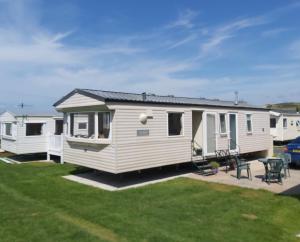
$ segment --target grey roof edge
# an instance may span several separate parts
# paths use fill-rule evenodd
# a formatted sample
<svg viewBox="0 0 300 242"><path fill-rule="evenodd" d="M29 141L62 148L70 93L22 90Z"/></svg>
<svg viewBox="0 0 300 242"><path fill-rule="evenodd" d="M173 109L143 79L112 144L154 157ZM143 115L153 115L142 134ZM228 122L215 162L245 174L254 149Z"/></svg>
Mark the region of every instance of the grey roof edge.
<svg viewBox="0 0 300 242"><path fill-rule="evenodd" d="M83 90L87 90L89 89L85 89L75 88L75 89L67 94L61 98L56 102L52 105L55 107L57 106L76 93L77 93L93 98L101 101L105 101L104 98L97 96L99 95L94 95L88 92L87 92Z"/></svg>
<svg viewBox="0 0 300 242"><path fill-rule="evenodd" d="M136 103L155 104L175 105L184 106L195 106L218 107L224 107L236 109L243 109L258 110L269 111L270 109L268 108L256 106L250 106L248 103L244 102L239 102L245 104L244 106L242 105L235 105L237 106L226 104L221 105L219 104L207 104L203 103L199 104L192 103L177 103L154 101L148 100L144 101L140 100L130 100L114 98L106 98L102 97L99 95L91 93L90 91L95 92L101 92L117 94L124 95L142 95L138 93L121 92L113 91L108 91L92 89L83 89L77 88L75 89L64 96L52 105L55 107L57 106L74 94L77 93L94 98L101 101L122 102ZM170 97L194 100L199 100L227 102L232 102L230 101L226 101L217 99L217 100L202 98L185 97L161 95L155 95L153 96L160 97Z"/></svg>
<svg viewBox="0 0 300 242"><path fill-rule="evenodd" d="M6 113L8 113L14 117L21 117L25 116L32 117L48 117L57 118L61 118L63 117L61 113L58 112L54 113L24 113L24 114L13 112L15 111L6 110L2 112L1 111L0 116Z"/></svg>
<svg viewBox="0 0 300 242"><path fill-rule="evenodd" d="M271 109L270 111L276 112L282 114L280 115L291 116L300 116L300 113L295 110L290 110L286 109L288 110L280 109Z"/></svg>

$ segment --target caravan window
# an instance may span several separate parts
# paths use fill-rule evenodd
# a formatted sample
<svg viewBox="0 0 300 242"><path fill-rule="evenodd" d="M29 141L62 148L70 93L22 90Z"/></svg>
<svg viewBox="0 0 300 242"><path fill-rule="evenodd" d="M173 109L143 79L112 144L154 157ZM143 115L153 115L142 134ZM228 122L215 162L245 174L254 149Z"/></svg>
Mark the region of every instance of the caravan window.
<svg viewBox="0 0 300 242"><path fill-rule="evenodd" d="M26 123L26 136L38 136L42 135L42 133L43 123Z"/></svg>
<svg viewBox="0 0 300 242"><path fill-rule="evenodd" d="M246 114L247 128L247 132L250 133L252 132L252 115L250 114Z"/></svg>
<svg viewBox="0 0 300 242"><path fill-rule="evenodd" d="M283 128L287 128L287 118L283 118Z"/></svg>
<svg viewBox="0 0 300 242"><path fill-rule="evenodd" d="M55 120L55 135L61 135L63 132L63 120Z"/></svg>
<svg viewBox="0 0 300 242"><path fill-rule="evenodd" d="M168 132L169 136L175 136L182 135L182 113L168 113Z"/></svg>
<svg viewBox="0 0 300 242"><path fill-rule="evenodd" d="M220 121L220 133L222 134L226 134L226 114L223 113L219 115Z"/></svg>
<svg viewBox="0 0 300 242"><path fill-rule="evenodd" d="M271 118L270 121L270 128L276 128L276 118Z"/></svg>
<svg viewBox="0 0 300 242"><path fill-rule="evenodd" d="M70 135L71 137L82 138L101 139L110 137L110 122L111 124L110 112L86 112L84 113L74 113L70 114ZM99 132L96 134L97 130Z"/></svg>
<svg viewBox="0 0 300 242"><path fill-rule="evenodd" d="M71 127L70 125L71 131L71 136L77 137L80 138L94 138L95 136L95 114L93 113L75 113L71 114Z"/></svg>
<svg viewBox="0 0 300 242"><path fill-rule="evenodd" d="M110 128L110 113L108 112L100 112L102 113L98 113L98 134L99 132L98 138L109 138Z"/></svg>
<svg viewBox="0 0 300 242"><path fill-rule="evenodd" d="M12 123L5 123L5 135L8 136L12 136Z"/></svg>

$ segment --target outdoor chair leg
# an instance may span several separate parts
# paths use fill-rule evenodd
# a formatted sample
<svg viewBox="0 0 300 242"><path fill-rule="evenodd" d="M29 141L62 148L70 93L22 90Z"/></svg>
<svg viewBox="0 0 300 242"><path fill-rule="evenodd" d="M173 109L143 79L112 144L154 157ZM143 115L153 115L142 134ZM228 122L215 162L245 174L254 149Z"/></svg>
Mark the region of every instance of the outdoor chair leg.
<svg viewBox="0 0 300 242"><path fill-rule="evenodd" d="M284 177L286 180L287 176L287 168L284 168Z"/></svg>
<svg viewBox="0 0 300 242"><path fill-rule="evenodd" d="M248 177L251 181L252 179L251 169L249 169L251 168L247 169Z"/></svg>

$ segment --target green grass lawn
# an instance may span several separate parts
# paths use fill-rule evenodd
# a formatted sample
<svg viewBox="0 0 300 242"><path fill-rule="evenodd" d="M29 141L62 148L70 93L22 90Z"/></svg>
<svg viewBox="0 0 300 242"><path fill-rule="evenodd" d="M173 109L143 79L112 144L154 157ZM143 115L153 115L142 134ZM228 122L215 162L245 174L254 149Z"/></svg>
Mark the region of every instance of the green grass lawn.
<svg viewBox="0 0 300 242"><path fill-rule="evenodd" d="M54 164L36 163L17 165L8 165L0 162L0 242L24 241L28 242L69 241L154 241L162 242L173 241L284 241L300 241L295 236L300 233L300 198L279 196L265 191L257 191L216 184L211 184L185 178L181 178L145 187L117 192L109 192L79 184L66 180L61 177L75 170L75 166Z"/></svg>

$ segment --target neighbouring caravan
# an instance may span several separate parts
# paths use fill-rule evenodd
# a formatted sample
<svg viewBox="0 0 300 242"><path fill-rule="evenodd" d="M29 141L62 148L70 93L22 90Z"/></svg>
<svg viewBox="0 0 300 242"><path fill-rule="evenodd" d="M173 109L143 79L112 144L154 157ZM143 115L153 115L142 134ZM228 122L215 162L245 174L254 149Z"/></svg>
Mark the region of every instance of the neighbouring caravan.
<svg viewBox="0 0 300 242"><path fill-rule="evenodd" d="M270 112L270 131L274 141L281 142L289 141L294 139L299 136L300 136L300 115L299 113L295 111L281 110L273 110L271 111Z"/></svg>
<svg viewBox="0 0 300 242"><path fill-rule="evenodd" d="M270 120L269 110L251 105L244 102L238 102L214 100L168 96L160 96L152 94L138 94L82 89L76 89L54 104L57 111L64 113L64 140L63 147L64 161L112 173L119 173L187 162L200 157L213 157L216 149L226 149L243 154L255 152L260 152L266 156L272 154L273 147L269 124Z"/></svg>
<svg viewBox="0 0 300 242"><path fill-rule="evenodd" d="M48 115L26 114L27 115L19 114L15 114L11 112L7 111L0 115L1 137L1 149L18 155L22 154L45 153L53 154L50 151L54 145L54 155L61 155L60 154L62 149L58 142L60 138L63 131L63 118L57 114L57 115L50 114ZM55 153L55 149L57 149L56 154Z"/></svg>

